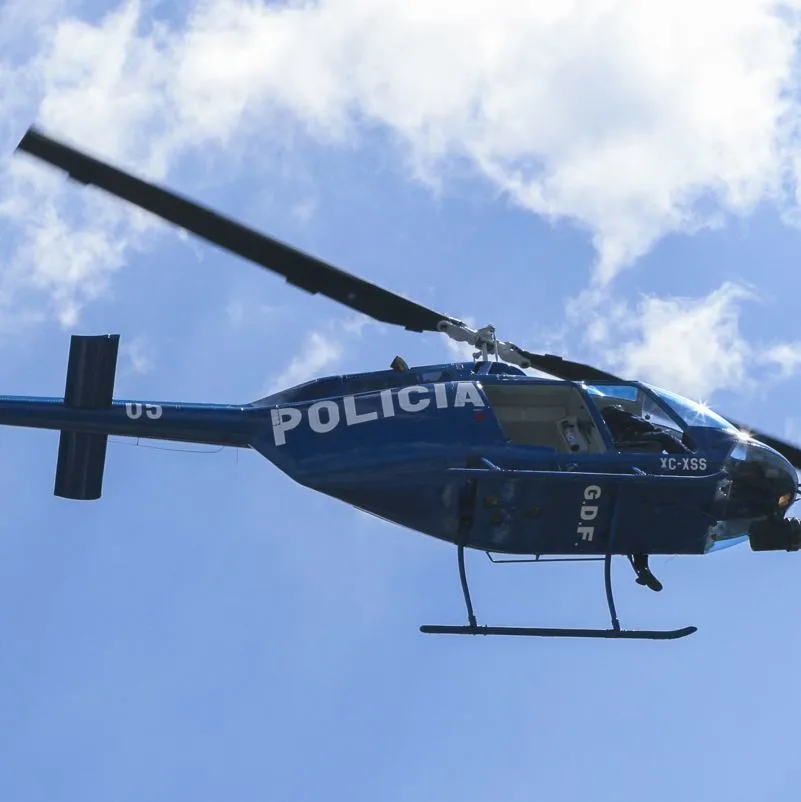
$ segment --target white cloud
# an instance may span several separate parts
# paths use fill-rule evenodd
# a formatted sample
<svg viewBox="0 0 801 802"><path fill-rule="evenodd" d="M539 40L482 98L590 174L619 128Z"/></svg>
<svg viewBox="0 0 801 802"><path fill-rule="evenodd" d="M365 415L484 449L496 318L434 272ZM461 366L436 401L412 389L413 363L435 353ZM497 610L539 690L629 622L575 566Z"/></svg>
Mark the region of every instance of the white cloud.
<svg viewBox="0 0 801 802"><path fill-rule="evenodd" d="M269 382L266 392L271 394L320 376L323 371L329 371L343 362L346 355L345 343L362 337L367 326L374 331L382 332L384 328L382 324L378 324L363 315L353 315L348 317L329 321L325 327L312 331L308 334L302 347L292 359L288 367Z"/></svg>
<svg viewBox="0 0 801 802"><path fill-rule="evenodd" d="M666 232L719 223L722 212L746 213L763 199L780 199L783 170L795 170L799 107L792 94L799 25L795 3L763 0L667 0L642 3L584 0L569 2L506 0L453 3L449 0L345 0L263 5L242 0L203 0L192 5L181 28L156 22L133 0L94 24L70 17L43 29L40 52L23 69L37 78L42 122L94 149L160 177L184 148L211 142L224 145L246 132L263 140L271 129L286 134L286 112L318 138L340 140L356 136L362 121L383 126L405 148L418 174L439 178L454 160L466 161L521 205L548 217L572 219L589 230L599 250L598 278L606 281Z"/></svg>
<svg viewBox="0 0 801 802"><path fill-rule="evenodd" d="M458 342L448 338L444 340L446 348L451 358L461 362L466 361L471 362L476 351L475 347L463 342Z"/></svg>
<svg viewBox="0 0 801 802"><path fill-rule="evenodd" d="M124 264L128 247L144 245L144 234L154 225L154 221L123 206L109 203L95 192L88 192L76 203L76 191L65 191L57 176L45 173L27 161L15 161L7 167L0 195L0 232L4 219L7 227L4 245L9 246L9 253L3 257L4 269L0 275L0 308L5 319L24 317L25 309L20 297L24 293L44 293L57 317L64 326L74 326L82 305L104 293L114 272Z"/></svg>
<svg viewBox="0 0 801 802"><path fill-rule="evenodd" d="M271 382L269 393L273 393L304 382L316 377L325 369L330 368L338 362L342 355L342 347L338 340L329 335L318 331L314 331L309 334L303 347L300 351L291 361L288 367Z"/></svg>
<svg viewBox="0 0 801 802"><path fill-rule="evenodd" d="M643 379L699 399L707 399L716 391L724 389L741 389L748 385L754 371L763 370L763 378L769 378L768 369L783 379L793 375L801 364L801 343L756 344L748 341L741 332L740 319L743 303L757 299L752 290L728 281L708 295L700 298L676 297L644 297L634 304L614 302L602 294L588 294L582 305L581 316L589 322L586 333L591 350L604 356L604 366L628 378Z"/></svg>
<svg viewBox="0 0 801 802"><path fill-rule="evenodd" d="M123 343L120 349L121 353L133 373L141 375L151 372L155 366L155 349L152 343L145 337L140 335L128 342Z"/></svg>
<svg viewBox="0 0 801 802"><path fill-rule="evenodd" d="M787 378L796 374L801 366L801 342L795 342L793 343L780 343L769 347L765 349L763 358L765 362L775 365L779 370L782 378Z"/></svg>
<svg viewBox="0 0 801 802"><path fill-rule="evenodd" d="M382 125L405 146L419 175L439 176L454 159L467 161L524 207L550 217L572 219L590 230L599 252L598 277L606 281L666 232L717 224L723 212L746 213L760 200L779 198L782 170L792 162L798 109L788 96L796 54L797 22L774 15L776 4L765 0L716 0L702 4L681 0L648 3L581 1L567 3L506 1L453 3L448 0L332 0L281 7L231 2L205 2L198 7L176 49L176 84L184 123L225 140L245 119L287 109L315 135L333 140L353 133L361 119Z"/></svg>
<svg viewBox="0 0 801 802"><path fill-rule="evenodd" d="M32 64L41 81L40 119L46 124L70 137L88 149L97 151L112 159L135 160L139 170L160 178L165 172L170 129L176 123L168 106L174 77L169 49L172 35L144 16L137 0L120 5L96 25L69 17L58 24ZM168 126L160 130L159 119Z"/></svg>
<svg viewBox="0 0 801 802"><path fill-rule="evenodd" d="M382 130L402 149L416 175L436 183L466 165L522 206L550 218L571 220L589 231L599 252L596 278L602 285L666 233L720 224L727 213L746 214L759 202L775 201L790 219L797 212L799 104L795 95L799 3L764 0L650 0L646 3L605 0L495 0L370 0L339 0L262 4L240 0L199 0L188 7L181 22L169 24L148 16L148 5L131 0L96 22L53 14L38 28L38 52L25 62L0 59L0 76L13 70L26 89L25 102L47 128L151 176L163 179L185 154L217 147L234 170L244 151L257 147L266 164L291 143L296 129L324 141L351 145L368 132ZM124 262L127 249L140 243L145 222L90 194L64 188L16 169L5 169L1 213L14 228L14 269L4 283L3 296L10 300L22 285L48 294L64 324L73 322L83 303L103 292L109 275ZM6 107L20 109L20 93L0 98ZM30 6L15 2L16 14Z"/></svg>

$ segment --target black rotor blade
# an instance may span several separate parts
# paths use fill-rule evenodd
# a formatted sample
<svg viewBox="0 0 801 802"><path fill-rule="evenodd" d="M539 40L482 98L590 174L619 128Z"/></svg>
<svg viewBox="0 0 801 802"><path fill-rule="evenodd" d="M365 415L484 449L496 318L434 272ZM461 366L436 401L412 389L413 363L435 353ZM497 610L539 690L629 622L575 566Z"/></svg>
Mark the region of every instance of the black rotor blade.
<svg viewBox="0 0 801 802"><path fill-rule="evenodd" d="M288 282L313 294L320 294L382 322L398 325L413 331L438 331L437 324L441 321L460 322L348 273L167 190L133 176L47 136L32 126L16 148L65 171L77 182L96 186L208 241L285 277Z"/></svg>
<svg viewBox="0 0 801 802"><path fill-rule="evenodd" d="M515 346L516 350L531 363L531 367L561 379L570 381L603 382L616 382L625 383L624 379L589 365L568 360L556 355L546 354L538 354L527 351Z"/></svg>
<svg viewBox="0 0 801 802"><path fill-rule="evenodd" d="M145 181L54 139L31 127L16 148L62 170L75 181L97 187L193 234L282 276L290 283L313 294L320 294L382 322L398 325L413 331L440 331L438 325L442 320L461 326L461 321L430 309L346 272L159 186ZM537 354L511 346L531 363L531 367L558 378L573 381L623 381L618 377L594 367L548 354Z"/></svg>
<svg viewBox="0 0 801 802"><path fill-rule="evenodd" d="M736 422L727 418L731 424L750 435L754 439L759 441L772 448L781 454L797 469L801 469L801 447L789 443L783 440L771 435L756 431L750 427Z"/></svg>

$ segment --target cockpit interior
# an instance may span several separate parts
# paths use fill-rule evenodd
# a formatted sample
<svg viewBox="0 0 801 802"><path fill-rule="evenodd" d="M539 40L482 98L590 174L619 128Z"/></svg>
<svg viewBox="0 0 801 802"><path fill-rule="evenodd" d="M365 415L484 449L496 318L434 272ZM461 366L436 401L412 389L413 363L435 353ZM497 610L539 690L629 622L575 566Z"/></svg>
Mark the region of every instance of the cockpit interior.
<svg viewBox="0 0 801 802"><path fill-rule="evenodd" d="M686 434L686 427L702 426L734 430L732 424L702 405L651 385L582 385L581 389L574 385L561 383L521 384L511 383L485 384L484 389L498 421L510 443L551 448L562 453L599 453L607 451L609 447L599 426L608 430L612 445L617 450L649 452L671 451L670 442L676 442L675 451L692 451L692 442ZM636 419L640 429L640 435L616 431L615 418ZM654 430L643 436L642 430Z"/></svg>

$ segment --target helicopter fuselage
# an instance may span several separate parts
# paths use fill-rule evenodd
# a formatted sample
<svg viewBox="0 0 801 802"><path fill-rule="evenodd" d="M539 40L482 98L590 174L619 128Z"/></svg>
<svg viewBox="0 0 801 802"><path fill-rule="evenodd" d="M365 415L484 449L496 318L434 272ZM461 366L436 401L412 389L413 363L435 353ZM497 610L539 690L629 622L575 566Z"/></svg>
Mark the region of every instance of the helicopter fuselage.
<svg viewBox="0 0 801 802"><path fill-rule="evenodd" d="M658 591L662 586L648 568L648 554L699 554L747 540L754 550L801 550L801 519L786 516L798 493L801 447L725 419L700 404L643 383L626 381L602 368L552 354L540 354L499 338L493 324L474 329L461 320L363 279L167 189L139 178L31 127L16 149L61 171L80 184L95 187L274 274L309 293L321 295L375 321L419 333L436 332L470 347L477 362L411 368L396 357L392 370L319 379L244 405L207 405L113 400L118 336L72 337L64 398L0 397L0 424L60 430L54 493L62 498L88 500L101 497L108 435L254 448L299 483L405 527L455 544L468 626L421 626L425 633L670 639L688 636L696 629L623 631L612 599L612 555L628 555L639 583ZM468 586L464 557L466 547L547 560L549 555L602 560L611 630L478 626ZM540 371L551 379L529 377L520 368Z"/></svg>
<svg viewBox="0 0 801 802"><path fill-rule="evenodd" d="M99 497L108 435L254 448L297 482L397 524L460 545L498 553L530 555L697 554L746 538L750 522L771 512L780 495L795 491L794 471L785 459L761 444L743 444L724 426L693 426L651 388L635 383L609 388L528 376L516 367L497 362L447 364L318 379L245 405L217 405L111 400L110 375L103 365L103 338L73 338L76 354L85 346L81 359L71 357L65 398L0 397L0 424L61 430L62 438L56 475L56 495L84 500ZM603 402L628 407L691 445L670 453L654 442L617 443L602 414ZM733 449L741 447L765 462L756 481L741 466L753 467L751 455L732 462Z"/></svg>
<svg viewBox="0 0 801 802"><path fill-rule="evenodd" d="M731 453L739 439L730 428L691 426L648 389L633 382L602 398L632 406L640 396L639 411L692 445L679 453L668 453L652 443L616 443L600 411L598 391L575 382L530 377L516 367L495 362L440 365L320 379L267 398L255 404L270 410L270 426L253 446L299 482L373 514L437 538L500 554L591 555L611 553L698 554L746 539L750 520L769 514L782 493L795 493L795 471L782 457L765 446L752 444L761 457L768 453L773 478L756 493L733 481Z"/></svg>

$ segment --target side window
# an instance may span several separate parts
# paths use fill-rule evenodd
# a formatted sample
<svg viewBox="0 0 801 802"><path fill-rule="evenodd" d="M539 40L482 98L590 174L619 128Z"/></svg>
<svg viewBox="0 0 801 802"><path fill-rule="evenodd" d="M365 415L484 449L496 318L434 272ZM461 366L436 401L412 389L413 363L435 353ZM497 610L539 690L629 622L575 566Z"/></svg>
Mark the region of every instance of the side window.
<svg viewBox="0 0 801 802"><path fill-rule="evenodd" d="M487 382L483 388L496 418L509 443L550 449L557 452L576 453L597 453L607 450L603 438L587 408L586 399L575 386L555 383L532 384L522 383L494 384Z"/></svg>

